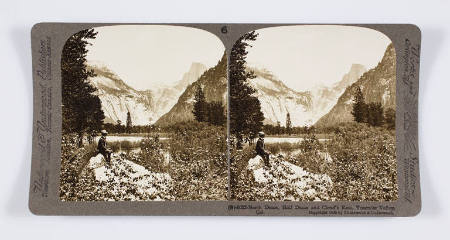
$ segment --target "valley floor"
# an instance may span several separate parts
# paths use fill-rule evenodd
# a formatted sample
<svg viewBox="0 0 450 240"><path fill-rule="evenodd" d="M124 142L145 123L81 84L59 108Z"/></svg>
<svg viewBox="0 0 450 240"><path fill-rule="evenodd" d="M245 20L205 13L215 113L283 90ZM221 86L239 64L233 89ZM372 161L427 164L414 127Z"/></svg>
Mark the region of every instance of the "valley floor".
<svg viewBox="0 0 450 240"><path fill-rule="evenodd" d="M160 141L158 137L147 137L141 140L139 151L135 152L133 150L113 152L110 165L106 165L103 156L97 153L95 144L87 145L79 148L65 136L62 143L62 151L60 197L63 201L144 201L181 200L226 200L229 188L231 192L231 200L256 201L395 201L398 197L395 132L379 127L372 127L362 124L347 124L337 127L326 141L322 141L312 134L294 142L278 142L266 143L266 150L270 152L270 166L265 166L261 158L255 154L254 145L246 145L243 150L231 149L231 165L228 169L226 141L223 128L199 124L195 129L181 129L181 134L175 134L168 140ZM228 170L230 174L230 185L228 185Z"/></svg>
<svg viewBox="0 0 450 240"><path fill-rule="evenodd" d="M313 134L303 137L298 141L266 141L266 151L270 153L270 167L265 166L260 156L256 156L255 145L247 145L241 150L231 149L231 196L233 200L254 201L395 201L398 197L395 132L379 127L371 127L364 124L350 123L337 126L333 133L329 133L329 139L322 141Z"/></svg>
<svg viewBox="0 0 450 240"><path fill-rule="evenodd" d="M95 142L78 147L75 135L63 135L61 154L60 197L61 201L143 201L186 200L226 200L228 176L227 171L226 146L226 135L223 127L199 123L191 123L189 124L181 124L173 132L170 138L163 138L156 134L140 137L136 142L131 142L128 135L118 141L111 136L107 137L108 147L113 151L110 164L106 164L103 156L98 153Z"/></svg>
<svg viewBox="0 0 450 240"><path fill-rule="evenodd" d="M169 200L175 200L176 196L172 196L173 180L168 173L159 173L150 171L144 167L131 161L126 158L127 154L112 154L110 165L106 163L104 158L100 153L90 159L88 163L79 175L80 180L77 184L76 198L81 200L110 201L137 201L150 200L154 201ZM283 155L272 156L270 160L271 166L266 168L261 157L257 156L249 160L246 170L251 174L255 182L253 190L268 197L265 200L284 198L282 200L298 201L305 200L320 201L329 200L328 191L332 185L332 181L328 175L311 173L298 166L283 160Z"/></svg>

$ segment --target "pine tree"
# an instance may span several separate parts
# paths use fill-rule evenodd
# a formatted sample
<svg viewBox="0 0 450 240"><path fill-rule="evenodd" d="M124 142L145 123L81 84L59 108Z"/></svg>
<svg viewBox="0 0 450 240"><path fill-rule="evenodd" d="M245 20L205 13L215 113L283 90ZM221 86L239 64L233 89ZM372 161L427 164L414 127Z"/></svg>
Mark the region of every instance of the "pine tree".
<svg viewBox="0 0 450 240"><path fill-rule="evenodd" d="M244 135L248 137L251 140L257 137L258 131L259 133L262 129L264 117L262 111L250 111L247 116L247 120L245 124L245 128ZM256 109L261 109L260 105L260 101L255 97L254 98L250 98L250 101L253 101L253 103L248 104Z"/></svg>
<svg viewBox="0 0 450 240"><path fill-rule="evenodd" d="M256 90L251 87L247 81L256 77L253 72L248 72L246 69L246 58L248 53L246 48L252 46L247 42L256 40L258 34L253 31L242 35L235 43L231 51L229 66L229 77L230 97L229 101L230 111L230 131L237 139L237 144L239 148L243 140L244 135L248 135L249 138L256 132L261 131L263 124L264 117L261 111L260 101L253 95Z"/></svg>
<svg viewBox="0 0 450 240"><path fill-rule="evenodd" d="M120 119L118 119L117 122L116 129L117 133L122 133L123 132L122 129L122 123Z"/></svg>
<svg viewBox="0 0 450 240"><path fill-rule="evenodd" d="M385 112L385 121L388 129L395 129L396 113L394 109L392 108L388 108Z"/></svg>
<svg viewBox="0 0 450 240"><path fill-rule="evenodd" d="M207 103L208 118L208 122L214 125L224 125L226 121L226 115L225 117L224 107L220 101L212 101L214 102Z"/></svg>
<svg viewBox="0 0 450 240"><path fill-rule="evenodd" d="M286 116L286 130L289 136L290 134L291 136L292 125L290 117L290 113L288 112Z"/></svg>
<svg viewBox="0 0 450 240"><path fill-rule="evenodd" d="M277 121L276 128L276 130L277 134L281 134L281 125L280 121Z"/></svg>
<svg viewBox="0 0 450 240"><path fill-rule="evenodd" d="M196 120L199 122L203 122L207 121L207 105L205 96L201 87L199 86L196 91L194 98L195 102L193 107L193 111L192 111Z"/></svg>
<svg viewBox="0 0 450 240"><path fill-rule="evenodd" d="M93 29L87 29L79 32L70 37L66 42L62 50L61 63L62 91L62 127L63 133L77 133L80 147L82 145L83 136L86 131L95 127L98 131L103 123L104 117L99 98L94 93L97 89L88 82L88 78L95 76L94 72L86 69L86 56L88 51L85 47L90 44L87 40L91 39L95 39L97 34Z"/></svg>
<svg viewBox="0 0 450 240"><path fill-rule="evenodd" d="M89 102L90 100L91 109L90 113L87 117L87 131L90 132L97 131L102 128L103 124L103 119L105 118L104 113L101 108L101 102L99 98L97 97L93 97L88 99Z"/></svg>
<svg viewBox="0 0 450 240"><path fill-rule="evenodd" d="M129 111L127 113L126 126L126 130L129 134L131 132L132 124L131 115Z"/></svg>
<svg viewBox="0 0 450 240"><path fill-rule="evenodd" d="M381 104L382 103L377 102L375 103L369 103L367 106L367 123L371 125L372 126L380 126L382 125L384 121L383 108Z"/></svg>
<svg viewBox="0 0 450 240"><path fill-rule="evenodd" d="M355 94L353 108L352 112L351 112L353 116L355 121L360 123L362 122L366 122L367 118L367 106L365 102L363 94L361 88L358 86Z"/></svg>

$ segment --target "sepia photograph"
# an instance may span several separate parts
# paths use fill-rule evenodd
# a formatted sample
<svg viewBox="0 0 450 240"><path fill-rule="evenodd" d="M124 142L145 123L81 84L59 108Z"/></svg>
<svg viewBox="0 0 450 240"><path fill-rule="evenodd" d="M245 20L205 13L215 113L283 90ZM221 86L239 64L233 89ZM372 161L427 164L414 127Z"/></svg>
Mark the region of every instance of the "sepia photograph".
<svg viewBox="0 0 450 240"><path fill-rule="evenodd" d="M390 39L382 33L372 29L362 27L330 25L311 25L307 26L293 26L271 27L249 32L240 37L231 50L229 66L230 95L229 100L230 138L230 187L232 200L256 201L394 201L398 199L395 119L396 115L396 56L395 49Z"/></svg>
<svg viewBox="0 0 450 240"><path fill-rule="evenodd" d="M308 238L315 239L402 239L445 238L450 220L449 162L446 147L450 130L448 100L450 82L446 78L450 61L450 13L450 1L404 2L382 0L371 3L352 1L230 1L214 3L206 0L186 1L78 1L71 3L44 0L36 1L4 1L0 23L4 90L2 96L3 153L0 225L5 239L97 239L214 239L247 238L261 240Z"/></svg>
<svg viewBox="0 0 450 240"><path fill-rule="evenodd" d="M188 200L227 200L228 174L226 132L227 81L227 59L224 46L218 37L204 30L188 27L161 25L117 25L85 29L71 36L64 45L61 58L62 86L62 130L60 184L59 194L62 201L165 201Z"/></svg>

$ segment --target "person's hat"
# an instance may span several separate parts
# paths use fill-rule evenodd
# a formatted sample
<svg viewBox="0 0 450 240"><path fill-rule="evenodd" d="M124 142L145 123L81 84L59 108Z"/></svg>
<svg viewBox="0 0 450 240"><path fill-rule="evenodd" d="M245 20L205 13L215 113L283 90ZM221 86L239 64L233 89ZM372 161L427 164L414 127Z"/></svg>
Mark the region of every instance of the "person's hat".
<svg viewBox="0 0 450 240"><path fill-rule="evenodd" d="M105 130L101 130L101 134L103 135L107 135L109 133Z"/></svg>
<svg viewBox="0 0 450 240"><path fill-rule="evenodd" d="M262 131L257 134L261 137L263 137L265 135L264 132L262 132Z"/></svg>

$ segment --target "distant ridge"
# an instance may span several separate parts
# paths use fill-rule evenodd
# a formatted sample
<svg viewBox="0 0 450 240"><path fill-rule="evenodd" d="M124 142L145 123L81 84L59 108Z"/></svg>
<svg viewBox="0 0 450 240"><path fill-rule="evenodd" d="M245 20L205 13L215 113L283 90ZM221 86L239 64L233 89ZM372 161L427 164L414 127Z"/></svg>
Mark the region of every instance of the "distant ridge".
<svg viewBox="0 0 450 240"><path fill-rule="evenodd" d="M265 119L265 124L269 124L276 125L279 121L281 126L285 126L287 113L289 112L293 126L299 126L312 125L332 108L346 87L357 81L357 80L366 70L364 66L359 64L353 64L350 68L349 72L342 77L342 80L329 87L318 87L314 90L301 92L293 90L287 86L271 72L263 68L251 67L247 67L248 71L253 71L257 78L249 80L250 85L258 91L255 94L261 102L261 106Z"/></svg>
<svg viewBox="0 0 450 240"><path fill-rule="evenodd" d="M125 124L127 113L129 111L134 125L145 125L152 124L164 114L168 112L172 106L176 103L180 95L188 85L197 80L206 69L204 65L200 63L192 63L191 67L175 85L155 87L148 90L137 90L128 85L110 69L100 63L94 62L90 62L87 66L88 70L93 70L96 76L89 79L92 84L97 88L97 94L101 100L102 108L105 114L105 122L116 124L119 120Z"/></svg>
<svg viewBox="0 0 450 240"><path fill-rule="evenodd" d="M179 98L175 105L169 111L156 121L156 125L165 126L180 122L193 120L194 116L192 112L193 108L195 93L198 87L202 88L205 95L206 101L220 101L225 107L227 96L227 78L226 80L227 62L226 55L224 54L220 61L213 67L207 70L194 82L188 86L186 88Z"/></svg>
<svg viewBox="0 0 450 240"><path fill-rule="evenodd" d="M323 127L332 126L340 123L353 121L353 118L351 114L353 102L353 97L357 87L360 87L366 102L380 102L384 108L396 108L396 55L394 47L391 43L387 48L381 61L375 68L371 69L365 73L354 83L350 86L346 88L345 92L340 96L335 106L314 125L318 127Z"/></svg>

